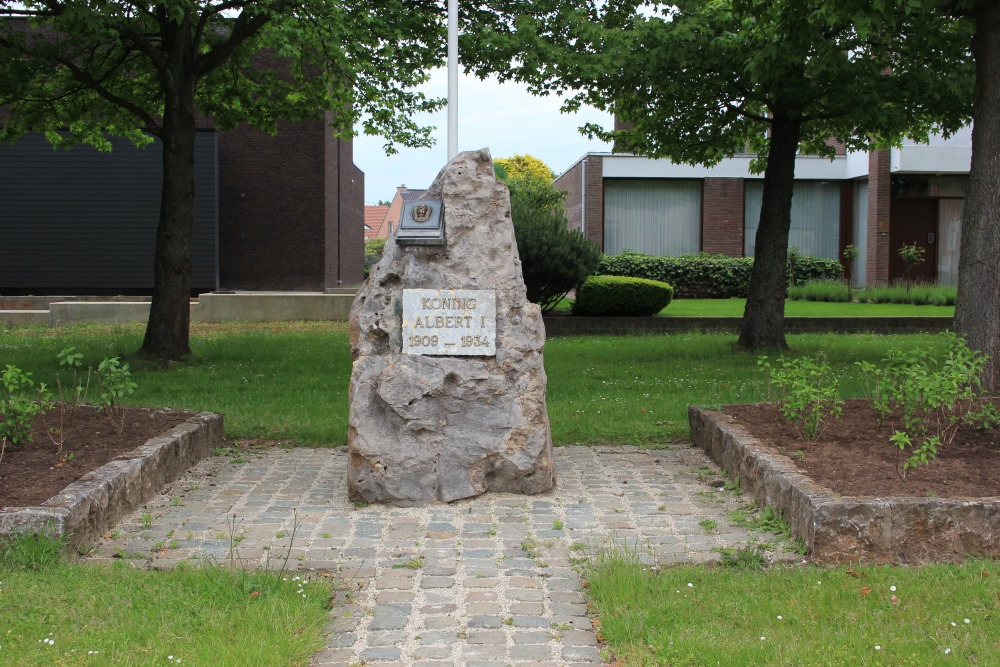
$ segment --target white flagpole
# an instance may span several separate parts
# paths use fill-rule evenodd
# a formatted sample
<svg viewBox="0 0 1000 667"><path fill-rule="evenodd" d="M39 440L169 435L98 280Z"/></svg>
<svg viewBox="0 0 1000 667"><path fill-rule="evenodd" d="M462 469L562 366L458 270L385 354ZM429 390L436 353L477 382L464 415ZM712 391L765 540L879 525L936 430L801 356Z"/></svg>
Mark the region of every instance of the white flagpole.
<svg viewBox="0 0 1000 667"><path fill-rule="evenodd" d="M457 0L448 0L448 128L448 159L450 160L456 156L458 151L457 145L458 89L458 11Z"/></svg>

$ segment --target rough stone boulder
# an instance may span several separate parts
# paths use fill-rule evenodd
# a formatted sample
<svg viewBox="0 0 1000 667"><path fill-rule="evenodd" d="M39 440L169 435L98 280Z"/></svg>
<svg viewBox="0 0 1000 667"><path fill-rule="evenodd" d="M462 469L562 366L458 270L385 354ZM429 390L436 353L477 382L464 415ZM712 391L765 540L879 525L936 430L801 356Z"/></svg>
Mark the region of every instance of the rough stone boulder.
<svg viewBox="0 0 1000 667"><path fill-rule="evenodd" d="M350 384L348 491L352 499L408 506L473 497L489 490L532 494L551 489L555 482L549 425L545 402L546 378L543 366L544 329L539 307L527 301L513 229L507 187L497 181L488 150L459 153L440 173L423 198L443 201L446 246L397 245L391 238L381 259L354 300L350 317L351 348L354 361ZM403 354L403 288L430 290L483 290L495 293L495 356L467 356Z"/></svg>

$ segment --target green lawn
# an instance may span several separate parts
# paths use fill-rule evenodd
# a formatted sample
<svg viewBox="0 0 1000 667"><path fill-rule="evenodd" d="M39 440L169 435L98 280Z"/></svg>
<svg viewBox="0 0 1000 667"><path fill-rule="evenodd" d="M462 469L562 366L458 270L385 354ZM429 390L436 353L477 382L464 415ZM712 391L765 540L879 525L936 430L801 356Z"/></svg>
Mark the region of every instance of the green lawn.
<svg viewBox="0 0 1000 667"><path fill-rule="evenodd" d="M9 554L38 548L34 540L24 540L12 549L0 547L0 629L0 665L30 667L49 665L213 665L237 667L248 665L308 665L312 654L323 648L323 629L329 617L331 587L327 581L306 582L297 574L234 571L220 566L182 566L162 572L134 568L122 561L109 566L70 564L46 555L29 563Z"/></svg>
<svg viewBox="0 0 1000 667"><path fill-rule="evenodd" d="M809 301L785 301L785 316L790 317L928 317L933 316L954 317L954 306L917 306L905 304L839 303L829 303ZM674 301L660 313L661 316L676 317L742 317L745 306L745 299L687 299Z"/></svg>
<svg viewBox="0 0 1000 667"><path fill-rule="evenodd" d="M920 317L931 316L954 317L954 306L917 306L905 304L887 303L883 304L800 301L785 301L785 316L790 317ZM742 317L745 306L745 299L683 299L672 301L658 316L671 317ZM571 301L564 300L556 306L556 311L567 312L571 309Z"/></svg>
<svg viewBox="0 0 1000 667"><path fill-rule="evenodd" d="M208 410L225 414L227 437L285 439L301 445L342 445L346 443L350 357L345 325L338 323L303 323L274 325L196 325L191 336L195 359L165 371L147 367L133 369L139 387L131 402L137 405ZM567 337L549 339L545 352L548 387L547 402L555 444L596 443L654 444L688 438L687 413L688 404L721 404L765 399L756 355L732 352L732 334L691 334L663 336ZM0 329L0 366L14 364L34 373L34 379L52 385L59 350L72 345L84 353L86 362L97 364L104 356L129 353L140 344L141 326L89 326L60 329ZM845 396L860 396L864 390L852 362L863 360L878 362L891 347L941 347L939 337L928 335L899 336L813 334L788 336L794 354L827 353Z"/></svg>
<svg viewBox="0 0 1000 667"><path fill-rule="evenodd" d="M915 568L854 566L848 567L779 566L763 572L720 567L681 566L653 572L641 566L632 554L610 553L596 559L587 570L588 594L600 619L600 630L622 667L728 665L837 667L863 665L1000 665L1000 633L996 622L1000 607L1000 572L993 561Z"/></svg>

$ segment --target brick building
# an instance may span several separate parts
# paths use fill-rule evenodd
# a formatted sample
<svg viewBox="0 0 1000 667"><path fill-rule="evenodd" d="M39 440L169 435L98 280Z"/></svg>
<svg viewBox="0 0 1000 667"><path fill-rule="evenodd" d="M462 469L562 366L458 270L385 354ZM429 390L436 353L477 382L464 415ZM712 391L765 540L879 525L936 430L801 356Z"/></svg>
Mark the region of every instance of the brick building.
<svg viewBox="0 0 1000 667"><path fill-rule="evenodd" d="M920 279L952 284L956 281L962 209L971 158L971 131L970 127L946 140L936 136L926 145L907 142L893 150L847 153L839 146L834 160L799 154L796 160L790 245L807 254L841 260L843 248L851 243L862 253L850 271L855 285L886 283L903 275L906 269L896 253L901 245L916 243L926 249L925 261L915 269ZM731 157L712 167L684 165L621 153L587 153L553 183L567 194L565 205L570 227L580 230L610 255L629 249L658 256L701 252L752 257L761 201L763 175L749 173L750 155Z"/></svg>
<svg viewBox="0 0 1000 667"><path fill-rule="evenodd" d="M247 128L221 132L203 120L196 143L196 195L193 239L193 293L222 289L319 291L358 284L363 280L363 174L353 163L353 142L334 138L324 122L281 123L275 137ZM142 149L116 139L109 154L82 145L67 151L54 151L40 135L28 135L17 143L0 147L0 294L149 294L152 287L152 260L159 213L162 168L158 141Z"/></svg>

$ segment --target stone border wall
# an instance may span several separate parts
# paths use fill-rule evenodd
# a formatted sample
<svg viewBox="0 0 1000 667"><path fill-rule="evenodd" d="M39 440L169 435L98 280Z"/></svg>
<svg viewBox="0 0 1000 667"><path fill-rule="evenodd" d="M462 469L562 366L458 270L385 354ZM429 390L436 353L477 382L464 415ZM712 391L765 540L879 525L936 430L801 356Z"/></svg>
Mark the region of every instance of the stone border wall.
<svg viewBox="0 0 1000 667"><path fill-rule="evenodd" d="M638 334L657 334L695 332L738 332L742 319L738 317L591 317L560 315L544 317L546 336ZM836 333L868 333L891 334L941 332L951 328L953 319L949 317L785 317L785 332L790 334L831 332Z"/></svg>
<svg viewBox="0 0 1000 667"><path fill-rule="evenodd" d="M971 556L1000 558L1000 496L974 500L913 497L864 498L840 496L814 482L800 471L790 459L756 439L729 415L695 406L689 406L689 419L693 440L749 494L761 505L778 510L791 527L794 535L802 537L812 557L823 562L858 562L916 564L931 562L960 562Z"/></svg>
<svg viewBox="0 0 1000 667"><path fill-rule="evenodd" d="M68 544L75 546L90 542L106 532L125 514L135 510L157 494L166 485L223 444L223 415L203 412L195 415L161 435L150 439L134 450L120 456L68 486L60 493L39 506L23 508L7 508L0 510L0 535L29 531L46 531L58 536L68 535Z"/></svg>

